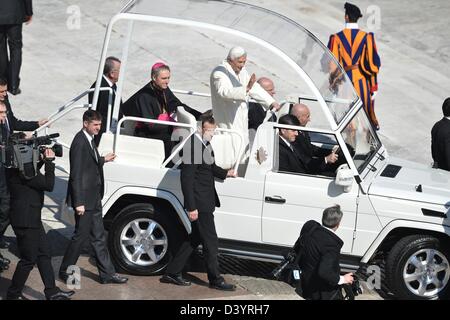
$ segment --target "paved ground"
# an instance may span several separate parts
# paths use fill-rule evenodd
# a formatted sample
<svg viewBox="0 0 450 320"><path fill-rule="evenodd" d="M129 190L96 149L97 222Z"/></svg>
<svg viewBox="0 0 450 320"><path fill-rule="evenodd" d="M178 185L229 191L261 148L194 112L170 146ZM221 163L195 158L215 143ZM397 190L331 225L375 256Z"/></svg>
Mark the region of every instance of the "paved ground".
<svg viewBox="0 0 450 320"><path fill-rule="evenodd" d="M159 283L160 276L129 276L129 282L125 285L117 285L111 284L103 285L98 282L98 273L93 260L91 260L86 251L77 264L81 270L81 280L79 288L75 288L76 294L73 299L78 300L173 300L191 299L200 300L206 299L235 300L302 300L291 287L282 282L271 280L268 274L276 265L228 257L220 257L221 270L227 282L236 284L237 288L236 292L226 292L209 289L205 270L200 257L194 255L187 268L188 275L185 277L193 283L190 287L180 287ZM0 277L0 300L4 299L17 263L17 249L11 228L7 233L7 238L11 243L9 250L1 249L2 254L12 260L10 269L2 273ZM48 234L52 248L52 263L56 272L60 265L68 239L59 232L47 227ZM24 290L24 295L33 300L45 299L43 292L43 286L37 268L34 268ZM357 297L358 300L376 300L383 299L380 295L371 290L365 289L363 294ZM66 284L57 279L57 285L63 289L67 289Z"/></svg>
<svg viewBox="0 0 450 320"><path fill-rule="evenodd" d="M450 3L445 0L436 0L424 7L422 3L413 3L402 0L394 2L382 0L375 3L381 14L381 23L375 33L383 65L380 74L380 92L378 96L376 109L381 125L380 136L392 155L427 164L431 163L430 150L430 131L432 124L440 118L442 101L449 95L450 79L450 62L448 29L445 21L450 13ZM22 74L22 94L11 98L15 113L19 118L35 119L47 116L52 113L60 106L90 86L96 75L106 25L109 19L126 2L121 0L110 0L107 7L101 1L75 0L43 0L35 2L35 14L32 24L24 27L24 52ZM76 295L77 299L96 298L95 290L99 290L99 296L110 299L119 299L126 297L141 299L215 298L229 298L202 286L200 282L182 292L160 284L155 277L131 278L129 287L118 290L104 290L95 281L95 269L84 257L81 262L86 278L82 285L93 290L82 290ZM343 1L331 0L318 2L311 0L254 0L249 2L275 10L293 19L312 31L325 44L329 35L342 27L342 14ZM209 73L210 66L226 55L228 42L218 43L216 39L211 39L211 52L205 41L203 47L198 50L204 59L196 67L195 72L188 72L183 65L190 61L190 56L185 56L180 61L168 60L174 70L171 88L192 89L208 93L208 79L203 75ZM291 289L281 284L258 277L228 274L226 278L237 283L240 289L230 298L273 298L292 299L296 298ZM132 69L135 73L128 77L129 84L124 88L124 96L128 97L147 80L149 66L163 57L175 56L182 49L191 54L189 43L180 36L179 43L171 47L175 54L166 51L162 48L136 50L142 54L136 57L136 66ZM65 174L60 171L56 191L48 196L43 217L53 237L57 238L60 246L72 230L62 222L61 205L65 192L64 185ZM53 131L60 132L68 143L79 126L79 114L74 114L52 127ZM26 292L33 298L42 298L40 283L35 269ZM0 283L0 296L4 296L4 291L9 283L14 264L11 269L3 274ZM252 52L249 58L255 60L248 66L257 70L267 70L257 61L262 61L259 52ZM67 26L77 9L81 9L80 28L71 29ZM152 28L152 38L149 43L165 43L169 40ZM119 42L113 45L110 54L121 56ZM372 3L367 0L354 1L364 10ZM57 267L62 253L56 247L54 262ZM371 17L370 13L365 15L361 25L366 29L369 24L366 17ZM362 297L369 299L380 298L375 294L370 293ZM192 273L201 280L205 280L203 273ZM116 39L121 40L120 29L115 34ZM206 101L199 109L209 108ZM66 165L66 160L60 160L59 165ZM15 258L11 253L7 253L8 257ZM278 99L285 98L279 94Z"/></svg>

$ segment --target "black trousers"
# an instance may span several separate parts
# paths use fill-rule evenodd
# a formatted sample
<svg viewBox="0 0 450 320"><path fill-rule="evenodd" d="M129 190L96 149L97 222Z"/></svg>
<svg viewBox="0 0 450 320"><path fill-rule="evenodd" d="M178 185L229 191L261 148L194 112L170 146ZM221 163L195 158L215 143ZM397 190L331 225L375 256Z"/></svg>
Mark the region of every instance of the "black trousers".
<svg viewBox="0 0 450 320"><path fill-rule="evenodd" d="M12 25L0 25L0 77L7 79L9 88L14 89L19 87L20 81L19 77L22 61L22 24L14 24ZM8 56L8 46L9 48L9 59Z"/></svg>
<svg viewBox="0 0 450 320"><path fill-rule="evenodd" d="M6 180L5 173L5 169L2 163L0 161L0 239L2 238L6 230L10 223L9 214L10 200L10 196L7 185Z"/></svg>
<svg viewBox="0 0 450 320"><path fill-rule="evenodd" d="M55 280L54 271L51 262L51 257L50 248L44 228L42 225L38 228L30 228L12 227L16 235L20 258L13 276L11 285L8 290L7 297L13 298L20 295L29 276L29 275L35 264L37 264L40 275L45 287L44 292L47 298L48 297L58 292L58 289L55 284Z"/></svg>
<svg viewBox="0 0 450 320"><path fill-rule="evenodd" d="M67 268L72 265L76 265L77 261L86 242L89 240L95 254L96 264L101 278L108 278L115 274L115 270L110 258L109 252L107 248L106 240L106 236L103 223L102 214L101 202L99 201L95 210L88 210L81 216L75 213L75 221L76 219L75 231L72 237L69 245L66 251L60 268L60 272L66 272Z"/></svg>
<svg viewBox="0 0 450 320"><path fill-rule="evenodd" d="M193 251L197 248L200 243L202 244L204 257L208 276L209 283L222 281L223 279L220 275L218 260L218 239L215 226L213 213L199 212L198 219L192 223L192 232L187 241L183 242L173 259L168 265L166 273L171 274L180 274Z"/></svg>

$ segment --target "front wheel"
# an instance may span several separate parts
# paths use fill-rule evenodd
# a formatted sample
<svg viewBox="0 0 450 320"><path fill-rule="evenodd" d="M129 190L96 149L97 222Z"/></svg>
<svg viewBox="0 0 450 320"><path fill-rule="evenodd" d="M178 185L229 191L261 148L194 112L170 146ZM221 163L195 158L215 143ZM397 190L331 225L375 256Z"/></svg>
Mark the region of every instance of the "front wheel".
<svg viewBox="0 0 450 320"><path fill-rule="evenodd" d="M175 216L169 212L157 212L152 205L146 204L133 204L123 209L114 219L110 229L108 242L112 258L116 265L122 270L128 273L138 275L153 275L163 270L167 265L172 252L176 246L177 240L183 231L179 226Z"/></svg>
<svg viewBox="0 0 450 320"><path fill-rule="evenodd" d="M386 263L386 277L390 288L396 296L402 299L436 299L444 297L448 295L449 289L450 267L449 263L450 259L449 251L439 239L435 237L427 235L412 235L404 238L395 244L388 256Z"/></svg>

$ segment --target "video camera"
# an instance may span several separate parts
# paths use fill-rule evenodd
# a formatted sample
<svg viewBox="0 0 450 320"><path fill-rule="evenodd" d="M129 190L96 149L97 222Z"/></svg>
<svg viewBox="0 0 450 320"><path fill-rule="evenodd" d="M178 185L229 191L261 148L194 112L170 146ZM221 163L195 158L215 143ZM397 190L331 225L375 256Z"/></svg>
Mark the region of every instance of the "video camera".
<svg viewBox="0 0 450 320"><path fill-rule="evenodd" d="M344 296L344 300L354 300L356 296L357 296L363 293L363 289L360 283L360 279L364 281L365 278L362 273L358 270L353 274L353 278L354 280L352 284L348 284L342 285L342 288L345 293Z"/></svg>
<svg viewBox="0 0 450 320"><path fill-rule="evenodd" d="M25 134L22 132L18 133L15 133L11 135L6 143L1 149L1 161L6 168L17 168L25 178L30 179L36 176L37 172L37 166L41 156L43 157L45 150L50 149L54 151L56 157L62 157L63 153L62 149L62 145L55 143L52 139L59 137L59 133L43 136L36 136L36 133L31 139L25 139Z"/></svg>

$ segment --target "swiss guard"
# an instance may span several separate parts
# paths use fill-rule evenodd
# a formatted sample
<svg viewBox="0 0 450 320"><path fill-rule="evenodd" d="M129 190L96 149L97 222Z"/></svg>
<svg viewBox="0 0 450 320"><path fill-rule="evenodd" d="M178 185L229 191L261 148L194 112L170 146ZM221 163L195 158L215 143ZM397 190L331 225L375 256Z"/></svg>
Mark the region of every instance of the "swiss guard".
<svg viewBox="0 0 450 320"><path fill-rule="evenodd" d="M352 82L355 89L362 101L366 111L374 127L379 131L379 124L374 111L374 99L378 89L377 76L381 65L375 42L374 35L372 32L367 33L359 29L357 22L362 16L360 9L356 6L349 3L345 3L345 18L346 24L345 29L336 34L331 35L328 45L329 49L341 64Z"/></svg>

